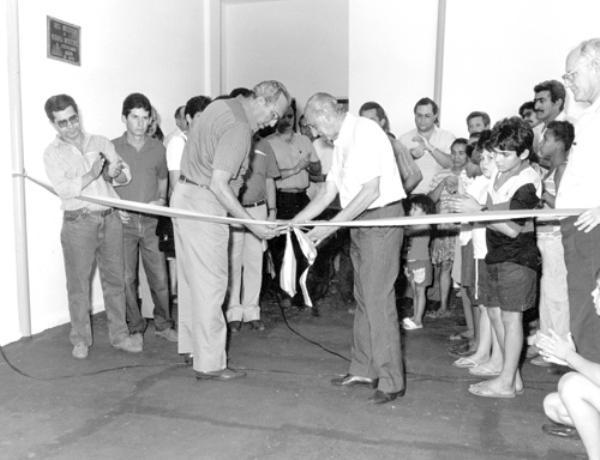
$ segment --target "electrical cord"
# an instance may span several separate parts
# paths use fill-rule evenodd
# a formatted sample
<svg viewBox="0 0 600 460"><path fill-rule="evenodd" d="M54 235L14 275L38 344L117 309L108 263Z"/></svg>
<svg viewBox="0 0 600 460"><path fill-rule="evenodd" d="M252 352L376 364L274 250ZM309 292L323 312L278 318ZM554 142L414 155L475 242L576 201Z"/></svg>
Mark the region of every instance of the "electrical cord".
<svg viewBox="0 0 600 460"><path fill-rule="evenodd" d="M0 345L0 354L8 366L16 373L24 377L39 381L53 381L62 380L79 377L85 377L99 375L105 373L123 370L141 368L166 367L174 367L186 366L186 363L159 362L151 364L135 364L106 368L88 372L62 375L49 377L39 377L22 370L11 362L5 352L3 347ZM348 357L329 348L317 341L308 337L296 329L290 324L284 309L280 302L277 302L284 323L289 331L303 340L319 348L324 351L345 361L350 362ZM473 377L462 378L460 377L426 374L407 371L406 374L412 381L430 381L451 383L464 382L466 383L479 381L480 379ZM293 372L277 370L244 368L244 370L249 371L286 374L294 374ZM556 385L555 381L533 380L528 380L528 383L533 383L539 385ZM543 391L548 391L548 389L535 386L528 385L527 388Z"/></svg>

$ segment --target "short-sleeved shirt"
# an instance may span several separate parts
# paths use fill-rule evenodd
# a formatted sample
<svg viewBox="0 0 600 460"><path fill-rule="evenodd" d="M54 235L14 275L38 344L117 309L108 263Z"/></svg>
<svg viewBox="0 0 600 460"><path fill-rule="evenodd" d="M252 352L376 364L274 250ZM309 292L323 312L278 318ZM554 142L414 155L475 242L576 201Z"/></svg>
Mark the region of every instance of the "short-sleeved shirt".
<svg viewBox="0 0 600 460"><path fill-rule="evenodd" d="M75 198L82 193L82 177L91 169L93 163L98 159L99 153L103 153L110 162L118 161L122 158L117 154L110 140L102 136L84 133L83 152L70 143L63 141L58 135L44 151L44 163L47 175L52 185L62 201L62 210L74 210L85 208L92 210L105 210L106 206L79 200ZM87 186L83 191L86 195L101 197L119 198L113 187L100 175Z"/></svg>
<svg viewBox="0 0 600 460"><path fill-rule="evenodd" d="M309 138L301 134L293 133L290 137L276 133L264 139L274 154L279 169L290 169L295 167L301 159L308 157L311 162L317 162L319 159ZM296 174L285 178L276 180L276 185L277 189L306 189L309 185L309 175L307 170L303 169Z"/></svg>
<svg viewBox="0 0 600 460"><path fill-rule="evenodd" d="M588 208L600 206L600 182L599 178L600 164L600 116L600 97L593 104L585 109L574 125L575 131L575 141L569 153L569 160L560 182L556 197L555 205L556 209L575 208Z"/></svg>
<svg viewBox="0 0 600 460"><path fill-rule="evenodd" d="M334 142L334 149L331 167L326 180L334 182L338 190L342 207L346 207L361 190L363 185L378 177L379 181L379 197L370 205L369 209L380 207L400 200L406 197L399 174L392 146L387 136L378 124L369 119L348 113L346 114L337 138Z"/></svg>
<svg viewBox="0 0 600 460"><path fill-rule="evenodd" d="M273 154L270 150L265 148L265 141L261 140L254 148L250 160L250 167L246 173L244 185L242 187L240 196L242 205L249 205L266 199L266 179L271 178L273 179L279 176L279 170Z"/></svg>
<svg viewBox="0 0 600 460"><path fill-rule="evenodd" d="M429 230L423 230L421 234L417 234L410 236L409 241L409 245L407 255L407 261L430 260L430 254L429 249L430 239Z"/></svg>
<svg viewBox="0 0 600 460"><path fill-rule="evenodd" d="M428 193L431 182L433 177L444 168L435 160L431 154L427 153L415 160L422 174L422 179L412 193ZM455 139L454 135L448 131L435 127L429 141L431 145L445 153L450 153L450 148L452 143ZM397 140L409 150L420 145L412 139L419 135L418 130L414 129L400 136L401 137Z"/></svg>
<svg viewBox="0 0 600 460"><path fill-rule="evenodd" d="M128 184L118 188L117 193L122 199L146 203L159 198L158 180L168 178L168 172L166 163L165 148L163 144L158 140L147 136L144 144L139 151L127 141L127 133L124 133L121 137L113 139L113 143L117 152L129 166L132 174L132 179Z"/></svg>
<svg viewBox="0 0 600 460"><path fill-rule="evenodd" d="M166 144L166 155L167 167L169 171L179 171L181 167L181 160L183 152L187 139L186 133L181 131L174 133L171 138Z"/></svg>
<svg viewBox="0 0 600 460"><path fill-rule="evenodd" d="M486 229L487 254L485 260L489 264L504 262L511 262L537 270L540 262L540 255L537 246L533 219L521 219L513 221L523 227L517 237L513 238L490 228ZM537 207L541 194L541 179L538 173L525 162L518 173L508 179L499 187L495 186L499 172L495 174L488 189L488 207L497 210L506 210L533 209Z"/></svg>
<svg viewBox="0 0 600 460"><path fill-rule="evenodd" d="M251 125L246 115L239 98L234 99L218 100L211 103L193 122L188 132L188 137L181 161L181 174L190 180L200 185L209 185L214 170L221 170L231 174L230 187L237 194L243 182L243 175L247 169L248 157L251 146L252 132L256 127Z"/></svg>

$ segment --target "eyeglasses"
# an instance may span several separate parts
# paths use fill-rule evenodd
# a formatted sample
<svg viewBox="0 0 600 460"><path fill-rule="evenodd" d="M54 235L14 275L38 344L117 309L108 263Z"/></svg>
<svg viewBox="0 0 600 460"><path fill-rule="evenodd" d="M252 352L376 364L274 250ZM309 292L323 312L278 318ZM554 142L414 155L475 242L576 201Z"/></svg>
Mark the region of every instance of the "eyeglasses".
<svg viewBox="0 0 600 460"><path fill-rule="evenodd" d="M278 121L282 118L282 114L281 116L275 109L272 109L271 112L271 120Z"/></svg>
<svg viewBox="0 0 600 460"><path fill-rule="evenodd" d="M565 82L572 83L582 65L588 63L584 61L580 61L578 65L574 66L576 67L570 71L569 71L562 75L562 78Z"/></svg>
<svg viewBox="0 0 600 460"><path fill-rule="evenodd" d="M60 128L62 129L66 128L70 125L72 126L79 123L79 118L78 114L74 114L76 115L73 115L67 119L63 120L59 120L55 121L56 125Z"/></svg>

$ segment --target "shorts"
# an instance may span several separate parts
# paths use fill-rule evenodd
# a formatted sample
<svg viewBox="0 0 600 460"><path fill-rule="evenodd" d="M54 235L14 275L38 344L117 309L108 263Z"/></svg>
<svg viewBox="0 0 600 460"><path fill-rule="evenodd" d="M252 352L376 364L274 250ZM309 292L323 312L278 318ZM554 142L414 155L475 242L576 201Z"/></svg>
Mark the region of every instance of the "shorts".
<svg viewBox="0 0 600 460"><path fill-rule="evenodd" d="M431 285L433 280L432 269L432 263L428 260L410 260L412 261L407 261L405 269L405 274L409 282L413 283L417 286L427 287Z"/></svg>
<svg viewBox="0 0 600 460"><path fill-rule="evenodd" d="M510 262L499 262L501 263L487 264L488 297L488 301L485 305L491 307L500 307L502 311L523 312L535 306L537 295L537 283L538 275L536 271L528 267Z"/></svg>
<svg viewBox="0 0 600 460"><path fill-rule="evenodd" d="M466 286L467 293L472 305L489 305L489 297L488 292L489 286L487 267L487 265L483 259L473 259L472 268L473 266L472 275L473 275L471 284Z"/></svg>

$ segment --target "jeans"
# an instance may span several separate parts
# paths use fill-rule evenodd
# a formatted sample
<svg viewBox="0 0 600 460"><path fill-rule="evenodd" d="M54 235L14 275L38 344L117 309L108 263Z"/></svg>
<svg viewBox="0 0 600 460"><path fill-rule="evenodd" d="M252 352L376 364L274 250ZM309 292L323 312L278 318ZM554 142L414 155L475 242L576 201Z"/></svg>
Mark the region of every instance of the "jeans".
<svg viewBox="0 0 600 460"><path fill-rule="evenodd" d="M107 314L110 343L114 345L129 335L125 320L124 268L122 252L122 225L117 213L111 212L104 216L97 212L90 212L85 208L77 211L65 211L61 233L61 241L64 257L71 324L70 340L73 345L83 343L89 347L92 343L92 338L90 318L91 309L90 292L92 276L96 263L99 269L105 308Z"/></svg>
<svg viewBox="0 0 600 460"><path fill-rule="evenodd" d="M156 331L164 330L173 326L170 313L168 279L164 254L159 250L156 229L158 221L156 217L130 212L128 222L123 224L123 251L125 267L126 318L130 333L144 332L147 323L141 313L138 301L138 270L140 253L148 282L154 307L153 314Z"/></svg>

